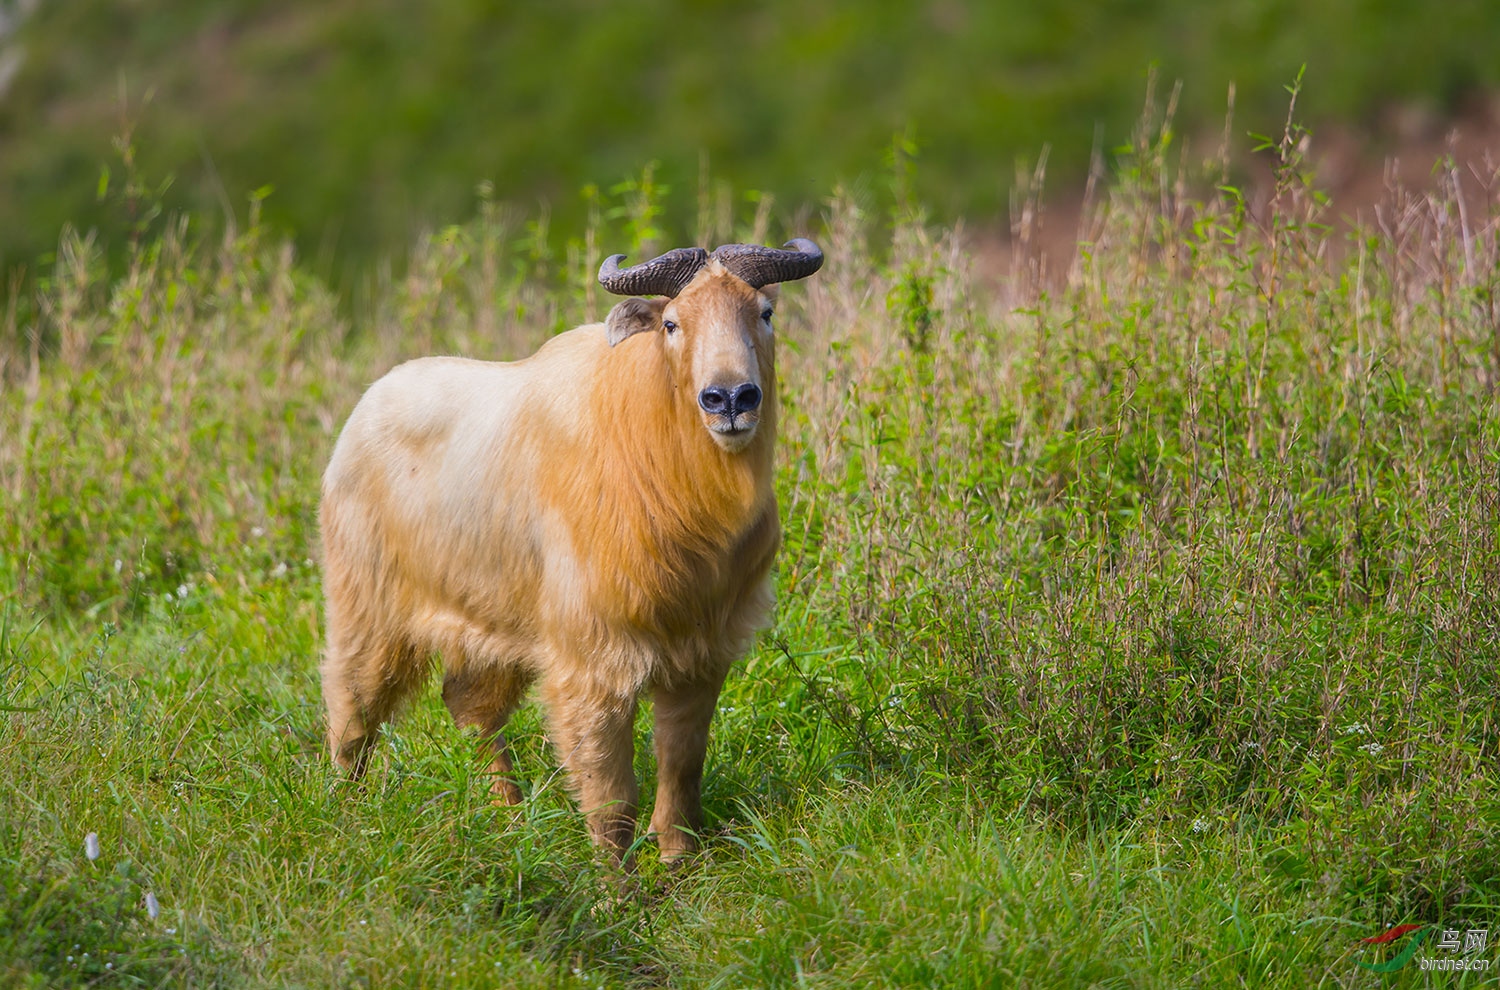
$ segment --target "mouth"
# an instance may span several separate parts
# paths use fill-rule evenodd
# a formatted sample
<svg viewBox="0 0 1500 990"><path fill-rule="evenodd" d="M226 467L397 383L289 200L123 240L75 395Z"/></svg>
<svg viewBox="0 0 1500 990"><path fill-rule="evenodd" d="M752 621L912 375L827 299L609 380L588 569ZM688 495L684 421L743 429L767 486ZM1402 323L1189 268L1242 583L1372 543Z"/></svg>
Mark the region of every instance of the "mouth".
<svg viewBox="0 0 1500 990"><path fill-rule="evenodd" d="M758 416L741 415L732 416L720 416L705 417L707 426L713 438L721 447L733 451L743 448L752 438L758 426Z"/></svg>

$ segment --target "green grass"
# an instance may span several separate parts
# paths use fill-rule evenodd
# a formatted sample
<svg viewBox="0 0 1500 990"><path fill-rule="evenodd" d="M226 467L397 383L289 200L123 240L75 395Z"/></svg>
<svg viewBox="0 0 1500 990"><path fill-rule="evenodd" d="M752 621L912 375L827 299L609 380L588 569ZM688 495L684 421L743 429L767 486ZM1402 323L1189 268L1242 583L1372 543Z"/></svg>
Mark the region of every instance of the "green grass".
<svg viewBox="0 0 1500 990"><path fill-rule="evenodd" d="M705 241L815 232L830 259L823 273L786 293L779 329L784 432L777 478L785 527L775 622L725 688L705 780L707 851L690 869L669 873L643 848L639 873L624 879L602 867L562 789L535 710L523 710L512 733L529 800L517 810L489 806L476 752L429 691L384 742L364 788L339 783L322 752L316 665L321 615L314 524L319 474L342 419L366 384L403 357L435 351L512 358L608 304L588 283L602 249L649 250L650 201L560 258L492 210L418 244L408 271L351 318L284 245L257 225L205 242L190 225L161 219L141 235L124 276L107 275L96 243L68 234L33 303L0 337L0 983L21 986L1367 986L1437 982L1414 967L1384 978L1356 966L1384 956L1355 942L1400 922L1493 928L1500 896L1496 683L1500 646L1500 308L1500 203L1398 196L1378 230L1335 235L1299 174L1291 133L1276 202L1251 216L1231 189L1194 201L1154 129L1142 127L1065 287L1044 290L1023 254L1005 285L975 271L958 238L906 212L887 224L847 197L831 202L820 229L719 224Z"/></svg>

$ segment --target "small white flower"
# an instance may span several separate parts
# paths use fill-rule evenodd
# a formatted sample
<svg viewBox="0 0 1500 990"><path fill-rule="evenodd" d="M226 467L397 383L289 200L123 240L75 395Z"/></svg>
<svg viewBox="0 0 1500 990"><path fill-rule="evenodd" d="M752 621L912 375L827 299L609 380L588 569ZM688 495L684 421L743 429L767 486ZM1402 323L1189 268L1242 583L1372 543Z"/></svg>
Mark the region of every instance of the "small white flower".
<svg viewBox="0 0 1500 990"><path fill-rule="evenodd" d="M1377 742L1371 742L1358 747L1363 751L1367 752L1372 756L1378 756L1384 749L1383 745Z"/></svg>
<svg viewBox="0 0 1500 990"><path fill-rule="evenodd" d="M1366 734L1367 730L1365 726L1359 722L1354 722L1342 728L1342 735L1361 735Z"/></svg>
<svg viewBox="0 0 1500 990"><path fill-rule="evenodd" d="M288 565L284 561L278 563L272 570L270 575L272 578L279 579L283 577L288 573Z"/></svg>
<svg viewBox="0 0 1500 990"><path fill-rule="evenodd" d="M180 584L176 591L177 598L181 600L186 598L190 590L188 584Z"/></svg>
<svg viewBox="0 0 1500 990"><path fill-rule="evenodd" d="M96 832L88 832L85 838L85 852L87 857L90 861L94 861L99 858L101 853L99 837Z"/></svg>
<svg viewBox="0 0 1500 990"><path fill-rule="evenodd" d="M114 560L113 565L114 573L118 575L121 573L123 566L122 560L118 558Z"/></svg>
<svg viewBox="0 0 1500 990"><path fill-rule="evenodd" d="M265 529L259 525L252 528L251 533L252 537L257 538L262 538L265 534Z"/></svg>
<svg viewBox="0 0 1500 990"><path fill-rule="evenodd" d="M361 919L359 922L360 925L363 926L367 925L367 921L365 919Z"/></svg>
<svg viewBox="0 0 1500 990"><path fill-rule="evenodd" d="M159 901L153 892L147 892L145 896L145 905L148 916L154 921L159 917L160 909Z"/></svg>
<svg viewBox="0 0 1500 990"><path fill-rule="evenodd" d="M1208 831L1210 827L1210 823L1201 817L1194 820L1191 827L1194 833L1200 833Z"/></svg>

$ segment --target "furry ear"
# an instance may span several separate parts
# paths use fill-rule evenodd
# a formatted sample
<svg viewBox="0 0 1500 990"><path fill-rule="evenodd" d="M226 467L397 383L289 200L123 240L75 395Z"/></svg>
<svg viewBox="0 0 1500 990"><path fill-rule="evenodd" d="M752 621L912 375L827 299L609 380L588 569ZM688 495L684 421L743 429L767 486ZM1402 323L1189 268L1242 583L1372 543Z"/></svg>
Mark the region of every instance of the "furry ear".
<svg viewBox="0 0 1500 990"><path fill-rule="evenodd" d="M661 314L668 300L664 298L653 301L632 297L621 301L612 308L605 320L608 344L612 347L633 334L659 329L661 325Z"/></svg>

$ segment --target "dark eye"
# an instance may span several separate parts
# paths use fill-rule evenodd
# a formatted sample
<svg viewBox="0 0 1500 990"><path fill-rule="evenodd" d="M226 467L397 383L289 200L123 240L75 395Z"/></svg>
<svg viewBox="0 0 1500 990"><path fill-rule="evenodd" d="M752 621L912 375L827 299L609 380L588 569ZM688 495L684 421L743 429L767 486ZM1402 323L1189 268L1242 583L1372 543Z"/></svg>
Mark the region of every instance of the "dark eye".
<svg viewBox="0 0 1500 990"><path fill-rule="evenodd" d="M770 322L774 314L773 308L768 307L762 311L761 316L762 320L766 322Z"/></svg>
<svg viewBox="0 0 1500 990"><path fill-rule="evenodd" d="M673 333L678 329L678 325L674 322L670 320L664 320L663 324L665 331L669 334Z"/></svg>

